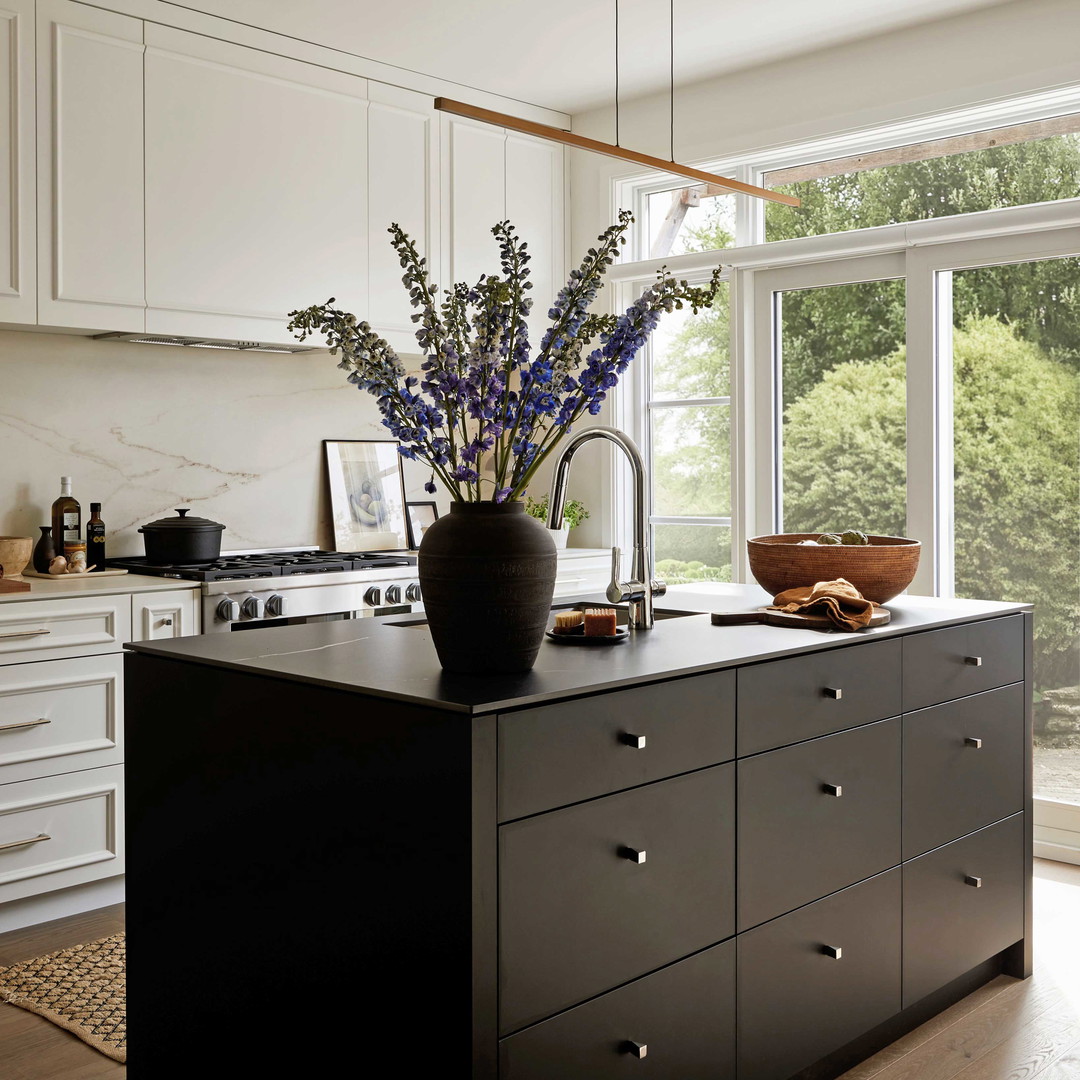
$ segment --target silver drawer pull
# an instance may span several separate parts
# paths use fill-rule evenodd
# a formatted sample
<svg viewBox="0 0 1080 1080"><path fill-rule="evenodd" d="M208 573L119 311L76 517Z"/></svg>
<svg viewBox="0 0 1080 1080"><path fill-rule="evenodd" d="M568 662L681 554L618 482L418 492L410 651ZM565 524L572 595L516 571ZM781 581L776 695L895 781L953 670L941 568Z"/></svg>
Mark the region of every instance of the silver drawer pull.
<svg viewBox="0 0 1080 1080"><path fill-rule="evenodd" d="M51 630L46 628L35 629L35 630L0 633L0 639L15 639L33 637L47 635L51 634Z"/></svg>
<svg viewBox="0 0 1080 1080"><path fill-rule="evenodd" d="M974 737L965 737L964 742L964 746L976 749L981 749L983 744L982 739Z"/></svg>
<svg viewBox="0 0 1080 1080"><path fill-rule="evenodd" d="M647 740L646 736L622 732L619 737L620 742L625 745L637 749L644 749L647 744Z"/></svg>
<svg viewBox="0 0 1080 1080"><path fill-rule="evenodd" d="M627 1040L621 1044L621 1052L629 1054L640 1060L646 1058L648 1051L647 1043L641 1043L631 1040Z"/></svg>
<svg viewBox="0 0 1080 1080"><path fill-rule="evenodd" d="M982 878L977 876L968 875L964 875L964 884L976 888L982 888Z"/></svg>
<svg viewBox="0 0 1080 1080"><path fill-rule="evenodd" d="M39 834L37 836L17 841L0 844L0 851L10 850L24 847L44 841L50 840L51 836L44 834Z"/></svg>
<svg viewBox="0 0 1080 1080"><path fill-rule="evenodd" d="M822 945L821 952L825 955L838 960L842 958L842 948L828 945Z"/></svg>
<svg viewBox="0 0 1080 1080"><path fill-rule="evenodd" d="M822 785L822 789L825 794L838 798L842 797L843 791L841 785L829 784L827 783Z"/></svg>
<svg viewBox="0 0 1080 1080"><path fill-rule="evenodd" d="M39 718L34 720L4 725L0 725L0 732L31 728L51 723L51 720L47 718Z"/></svg>
<svg viewBox="0 0 1080 1080"><path fill-rule="evenodd" d="M975 667L981 667L983 663L982 657L978 656L964 656L964 664Z"/></svg>
<svg viewBox="0 0 1080 1080"><path fill-rule="evenodd" d="M161 621L163 626L173 626L173 619L170 617L164 617Z"/></svg>
<svg viewBox="0 0 1080 1080"><path fill-rule="evenodd" d="M823 693L825 697L835 700L842 700L842 689L833 687L825 687Z"/></svg>
<svg viewBox="0 0 1080 1080"><path fill-rule="evenodd" d="M634 849L627 846L622 846L618 849L618 853L621 857L640 865L645 863L647 858L647 852L643 849Z"/></svg>

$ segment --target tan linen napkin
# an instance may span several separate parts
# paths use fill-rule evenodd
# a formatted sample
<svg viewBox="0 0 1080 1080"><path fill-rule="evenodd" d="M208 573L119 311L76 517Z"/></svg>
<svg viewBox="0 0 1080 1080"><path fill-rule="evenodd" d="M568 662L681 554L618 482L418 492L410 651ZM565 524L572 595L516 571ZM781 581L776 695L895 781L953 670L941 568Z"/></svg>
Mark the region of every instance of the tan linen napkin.
<svg viewBox="0 0 1080 1080"><path fill-rule="evenodd" d="M788 589L776 595L769 609L793 613L824 615L838 628L853 631L865 627L874 615L875 604L864 597L851 583L841 577L831 581L819 582L813 585Z"/></svg>

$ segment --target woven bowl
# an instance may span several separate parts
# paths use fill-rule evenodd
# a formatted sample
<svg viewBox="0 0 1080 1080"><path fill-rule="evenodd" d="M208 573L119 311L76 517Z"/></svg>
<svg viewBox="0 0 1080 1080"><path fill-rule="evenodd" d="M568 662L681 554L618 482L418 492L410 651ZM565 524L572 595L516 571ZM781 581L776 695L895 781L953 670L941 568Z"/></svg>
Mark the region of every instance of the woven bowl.
<svg viewBox="0 0 1080 1080"><path fill-rule="evenodd" d="M919 562L921 547L920 541L899 537L871 535L868 545L834 545L800 546L799 541L818 538L819 533L791 533L761 536L747 541L750 571L761 586L774 595L786 589L805 586L842 577L851 583L868 599L878 603L884 603L904 591L914 578Z"/></svg>
<svg viewBox="0 0 1080 1080"><path fill-rule="evenodd" d="M29 537L22 537L0 536L0 566L3 570L3 577L16 577L20 575L30 561L35 540Z"/></svg>

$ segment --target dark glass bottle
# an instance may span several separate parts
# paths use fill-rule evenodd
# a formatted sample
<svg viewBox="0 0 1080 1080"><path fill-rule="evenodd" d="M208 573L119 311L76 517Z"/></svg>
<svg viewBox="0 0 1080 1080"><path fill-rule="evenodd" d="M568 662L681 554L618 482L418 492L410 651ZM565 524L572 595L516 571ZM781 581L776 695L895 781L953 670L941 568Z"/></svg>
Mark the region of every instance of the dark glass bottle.
<svg viewBox="0 0 1080 1080"><path fill-rule="evenodd" d="M72 495L72 480L70 476L61 476L61 494L52 505L52 533L57 555L68 555L74 546L82 543L81 512L80 504Z"/></svg>
<svg viewBox="0 0 1080 1080"><path fill-rule="evenodd" d="M86 538L87 566L96 571L101 571L105 569L106 551L106 542L105 525L100 515L101 504L93 501L90 505L91 516L86 527Z"/></svg>

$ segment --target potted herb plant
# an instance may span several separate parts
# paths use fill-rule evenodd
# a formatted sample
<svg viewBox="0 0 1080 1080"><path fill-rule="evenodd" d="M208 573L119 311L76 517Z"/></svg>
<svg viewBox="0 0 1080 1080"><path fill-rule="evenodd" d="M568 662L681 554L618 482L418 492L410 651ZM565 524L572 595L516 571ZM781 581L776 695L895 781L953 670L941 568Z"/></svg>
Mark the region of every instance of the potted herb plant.
<svg viewBox="0 0 1080 1080"><path fill-rule="evenodd" d="M409 372L392 347L365 322L328 302L291 312L289 327L302 341L314 333L322 336L355 387L374 395L384 425L399 442L399 454L430 467L429 493L441 482L452 498L451 511L428 528L419 550L418 571L432 637L444 669L463 672L518 671L531 669L542 642L554 587L557 554L549 531L525 512L522 500L535 473L579 419L596 414L664 312L688 305L695 311L711 305L717 292L719 268L705 286L693 287L662 270L621 315L589 311L634 218L624 210L574 269L548 311L549 324L534 347L527 322L532 306L528 249L508 220L492 227L501 254L499 272L484 276L474 285L459 283L440 295L412 239L395 223L389 228L413 307L417 341L424 356L417 372ZM482 638L474 632L477 620L482 624Z"/></svg>
<svg viewBox="0 0 1080 1080"><path fill-rule="evenodd" d="M567 545L569 531L579 525L590 517L590 512L580 500L568 499L565 504L563 513L564 523L561 529L552 531L552 536L557 550L564 549ZM525 494L525 513L546 524L549 506L550 493L545 493L539 500Z"/></svg>

